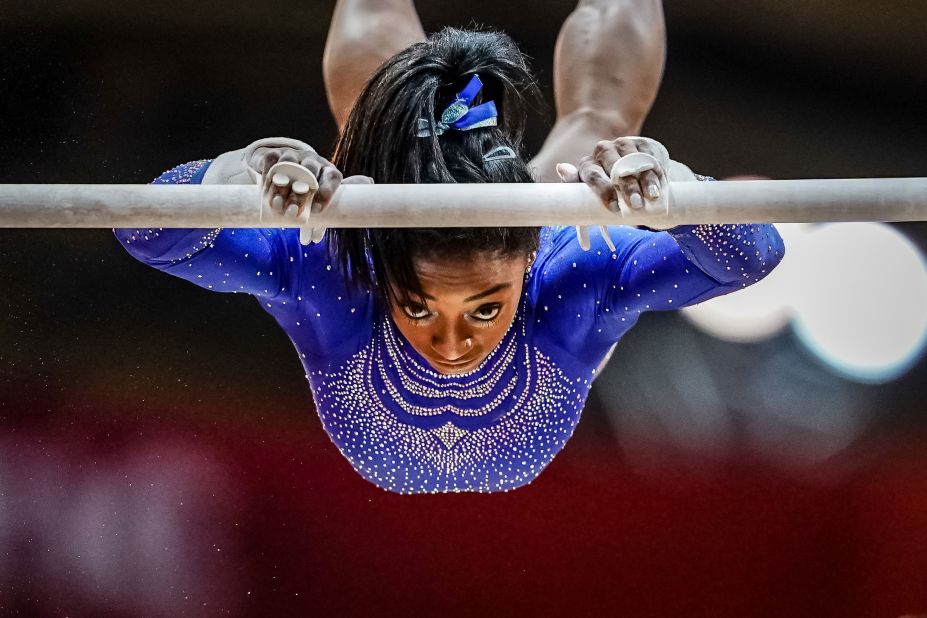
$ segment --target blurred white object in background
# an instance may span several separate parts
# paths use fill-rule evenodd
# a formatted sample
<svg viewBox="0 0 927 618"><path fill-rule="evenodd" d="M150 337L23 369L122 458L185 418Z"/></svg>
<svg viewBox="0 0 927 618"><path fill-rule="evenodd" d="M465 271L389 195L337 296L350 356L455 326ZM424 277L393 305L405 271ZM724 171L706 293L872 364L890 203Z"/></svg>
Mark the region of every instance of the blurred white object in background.
<svg viewBox="0 0 927 618"><path fill-rule="evenodd" d="M876 223L840 223L836 224L777 224L785 240L786 256L780 266L761 282L735 294L711 300L683 311L684 315L701 330L721 339L734 342L756 342L772 337L791 321L798 340L833 372L851 380L870 383L886 382L900 377L919 359L927 342L927 263L918 248L892 226Z"/></svg>
<svg viewBox="0 0 927 618"><path fill-rule="evenodd" d="M820 226L807 235L802 245L800 286L791 301L795 315L793 325L799 339L831 368L847 378L868 382L886 382L901 376L920 358L927 336L927 266L919 250L903 235L888 225L867 223Z"/></svg>

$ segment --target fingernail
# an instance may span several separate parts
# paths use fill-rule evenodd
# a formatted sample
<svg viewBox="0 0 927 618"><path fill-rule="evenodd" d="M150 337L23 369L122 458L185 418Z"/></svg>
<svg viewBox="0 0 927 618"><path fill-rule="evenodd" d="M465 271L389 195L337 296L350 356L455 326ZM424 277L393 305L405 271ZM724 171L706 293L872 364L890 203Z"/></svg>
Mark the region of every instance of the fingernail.
<svg viewBox="0 0 927 618"><path fill-rule="evenodd" d="M308 246L312 241L312 229L304 227L299 227L299 238L300 244L304 246Z"/></svg>
<svg viewBox="0 0 927 618"><path fill-rule="evenodd" d="M639 193L632 193L630 197L630 203L633 208L643 208L643 199Z"/></svg>
<svg viewBox="0 0 927 618"><path fill-rule="evenodd" d="M608 202L608 208L613 212L620 212L620 206L618 201L616 200L612 200Z"/></svg>
<svg viewBox="0 0 927 618"><path fill-rule="evenodd" d="M556 172L561 180L562 181L566 180L565 179L565 172L563 168L564 164L560 163L561 164L557 164L555 168Z"/></svg>
<svg viewBox="0 0 927 618"><path fill-rule="evenodd" d="M650 184L648 187L648 194L650 198L655 199L660 196L659 187L655 184Z"/></svg>
<svg viewBox="0 0 927 618"><path fill-rule="evenodd" d="M283 204L283 199L281 195L277 195L272 198L271 204L272 208L276 209L280 209Z"/></svg>
<svg viewBox="0 0 927 618"><path fill-rule="evenodd" d="M290 181L289 177L287 175L280 173L275 173L272 179L273 184L279 187L284 187L288 185Z"/></svg>

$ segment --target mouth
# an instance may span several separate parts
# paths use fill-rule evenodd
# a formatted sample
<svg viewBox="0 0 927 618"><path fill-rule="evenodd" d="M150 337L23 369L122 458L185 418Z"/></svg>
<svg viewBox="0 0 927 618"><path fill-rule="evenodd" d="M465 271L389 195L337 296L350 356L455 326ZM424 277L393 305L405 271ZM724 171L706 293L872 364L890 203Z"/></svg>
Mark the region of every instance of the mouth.
<svg viewBox="0 0 927 618"><path fill-rule="evenodd" d="M443 373L462 373L474 366L477 359L473 358L454 361L447 361L430 358L428 360L433 367Z"/></svg>

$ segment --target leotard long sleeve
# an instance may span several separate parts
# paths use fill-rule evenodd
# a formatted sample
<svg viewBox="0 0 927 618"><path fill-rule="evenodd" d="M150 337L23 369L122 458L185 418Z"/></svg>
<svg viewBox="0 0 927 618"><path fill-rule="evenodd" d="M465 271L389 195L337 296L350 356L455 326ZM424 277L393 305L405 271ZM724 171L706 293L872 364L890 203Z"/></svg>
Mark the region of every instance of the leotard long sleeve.
<svg viewBox="0 0 927 618"><path fill-rule="evenodd" d="M533 481L572 436L600 362L643 312L676 309L745 287L763 278L781 259L785 251L780 237L772 225L727 225L723 226L681 226L661 233L620 226L608 228L617 249L613 254L599 236L587 252L578 247L572 228L543 228L540 249L526 280L516 317L498 346L478 368L464 375L445 375L433 370L397 330L389 314L370 293L353 291L330 260L325 243L300 246L297 229L116 229L116 236L134 258L210 290L252 294L289 335L302 362L324 430L358 473L381 488L402 493L510 490ZM210 162L199 161L177 167L158 178L155 183L198 183Z"/></svg>

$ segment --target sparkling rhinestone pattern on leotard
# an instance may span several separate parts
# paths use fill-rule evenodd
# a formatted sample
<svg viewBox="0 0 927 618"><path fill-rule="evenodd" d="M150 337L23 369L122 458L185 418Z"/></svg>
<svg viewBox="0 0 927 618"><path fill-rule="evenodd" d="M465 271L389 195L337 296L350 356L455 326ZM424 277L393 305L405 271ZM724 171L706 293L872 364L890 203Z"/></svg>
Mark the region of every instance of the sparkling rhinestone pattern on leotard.
<svg viewBox="0 0 927 618"><path fill-rule="evenodd" d="M335 444L362 476L382 488L403 493L477 491L482 492L510 490L533 480L552 460L572 434L589 388L568 377L553 361L527 342L523 306L502 342L477 370L461 376L442 375L427 367L385 316L379 320L370 343L335 371L311 376L320 420Z"/></svg>
<svg viewBox="0 0 927 618"><path fill-rule="evenodd" d="M743 288L763 278L782 259L784 246L772 225L682 225L662 233L616 225L606 228L615 250L594 234L590 251L579 249L571 228L545 228L515 318L504 337L479 367L465 375L441 375L405 340L368 291L357 291L338 273L325 244L302 246L296 229L115 229L116 236L129 253L147 264L209 290L253 295L291 338L309 379L320 420L334 443L362 476L383 489L405 493L509 490L531 482L550 463L572 434L587 394L605 356L644 312L679 308ZM173 169L155 180L156 184L200 183L209 163L199 161Z"/></svg>

